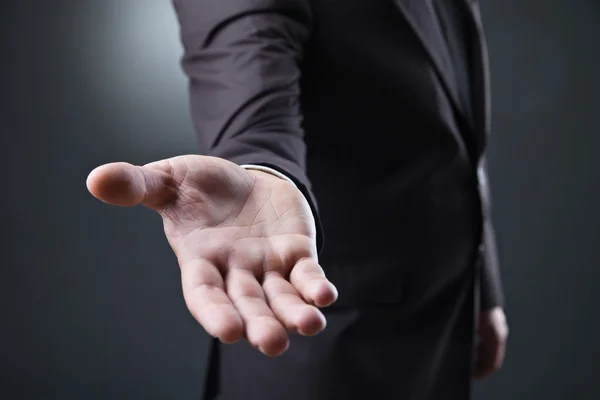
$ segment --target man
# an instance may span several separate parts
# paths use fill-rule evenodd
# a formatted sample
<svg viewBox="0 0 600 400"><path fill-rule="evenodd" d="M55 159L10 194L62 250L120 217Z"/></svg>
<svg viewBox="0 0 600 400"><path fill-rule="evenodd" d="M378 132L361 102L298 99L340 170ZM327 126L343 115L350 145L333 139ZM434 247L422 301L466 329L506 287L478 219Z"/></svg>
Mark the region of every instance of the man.
<svg viewBox="0 0 600 400"><path fill-rule="evenodd" d="M206 398L329 400L353 398L392 399L469 399L472 376L485 377L501 366L507 333L495 249L483 153L489 130L489 103L487 61L476 0L175 0L185 52L182 65L190 81L191 111L204 156L183 156L138 167L123 163L108 164L93 171L88 179L89 190L102 201L123 206L142 204L157 211L163 218L166 235L180 263L184 296L191 313L215 340L209 368Z"/></svg>

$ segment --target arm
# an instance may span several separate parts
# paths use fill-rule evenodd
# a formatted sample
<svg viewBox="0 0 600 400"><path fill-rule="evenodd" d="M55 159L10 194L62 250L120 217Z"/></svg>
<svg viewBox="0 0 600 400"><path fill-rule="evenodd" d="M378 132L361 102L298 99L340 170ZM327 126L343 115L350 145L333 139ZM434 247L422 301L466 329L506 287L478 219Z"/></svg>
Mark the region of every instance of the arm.
<svg viewBox="0 0 600 400"><path fill-rule="evenodd" d="M217 1L199 0L174 0L180 27L181 40L184 48L182 67L189 79L191 112L202 153L226 159L240 165L254 164L272 168L288 176L306 197L315 216L317 209L305 171L305 147L301 122L299 78L300 74L299 64L303 56L303 47L309 36L311 20L310 8L307 0L239 0ZM322 231L317 218L317 245L320 250L322 243Z"/></svg>
<svg viewBox="0 0 600 400"><path fill-rule="evenodd" d="M490 191L488 184L485 161L483 160L478 171L483 214L484 218L483 229L482 250L480 255L482 264L480 280L480 312L478 319L477 331L479 340L476 351L474 378L483 379L499 369L504 360L508 335L508 327L505 314L503 309L504 303L494 231L492 223Z"/></svg>
<svg viewBox="0 0 600 400"><path fill-rule="evenodd" d="M141 166L124 163L108 163L93 170L87 181L90 192L105 203L122 206L143 205L156 211L162 218L165 235L176 256L181 272L182 291L189 310L210 335L227 344L245 338L253 347L270 356L281 354L289 347L289 332L309 336L319 333L326 325L325 317L318 308L329 306L337 299L337 289L327 279L317 259L318 230L307 200L310 196L304 165L305 147L300 122L298 65L309 30L310 14L304 0L174 0L181 27L181 35L185 51L182 65L190 80L192 114L202 152L208 155L185 155L157 161ZM293 178L296 187L284 180L285 176L266 171L265 166ZM262 172L243 170L247 169L263 167Z"/></svg>
<svg viewBox="0 0 600 400"><path fill-rule="evenodd" d="M481 302L480 306L482 311L486 311L496 307L502 307L504 301L497 252L495 234L492 221L491 202L491 198L486 169L486 163L484 159L478 171L480 185L482 196L484 221L483 232L483 237L481 257L482 267L480 296Z"/></svg>

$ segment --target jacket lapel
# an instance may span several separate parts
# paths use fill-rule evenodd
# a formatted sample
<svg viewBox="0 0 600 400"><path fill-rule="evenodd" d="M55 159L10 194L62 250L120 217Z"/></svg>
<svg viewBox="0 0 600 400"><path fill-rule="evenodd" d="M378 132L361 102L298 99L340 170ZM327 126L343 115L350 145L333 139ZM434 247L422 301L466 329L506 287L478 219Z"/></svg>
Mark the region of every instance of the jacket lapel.
<svg viewBox="0 0 600 400"><path fill-rule="evenodd" d="M464 0L469 16L467 23L473 39L471 64L472 68L473 108L474 114L472 123L459 99L459 93L451 59L443 34L437 21L435 11L430 0L392 0L413 29L432 62L444 87L456 109L465 122L467 126L473 128L476 139L477 157L485 146L487 131L489 133L490 117L489 79L487 54L478 4L477 0Z"/></svg>
<svg viewBox="0 0 600 400"><path fill-rule="evenodd" d="M466 111L463 107L459 97L459 93L454 73L452 61L442 32L438 23L437 23L435 11L430 1L424 0L392 0L395 4L414 31L431 60L442 83L450 98L457 110L466 118Z"/></svg>

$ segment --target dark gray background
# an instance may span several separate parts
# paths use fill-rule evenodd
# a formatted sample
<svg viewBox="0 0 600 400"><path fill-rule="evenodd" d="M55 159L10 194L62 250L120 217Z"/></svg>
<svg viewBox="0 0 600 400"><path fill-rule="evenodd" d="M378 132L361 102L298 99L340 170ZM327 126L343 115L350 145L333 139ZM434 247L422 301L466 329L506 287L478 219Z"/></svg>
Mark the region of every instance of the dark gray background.
<svg viewBox="0 0 600 400"><path fill-rule="evenodd" d="M0 278L0 399L197 399L202 385L207 338L188 313L181 298L178 268L163 235L160 219L145 209L112 209L92 199L85 189L86 173L101 163L119 160L139 163L195 151L195 140L188 116L185 81L178 66L180 51L174 14L168 0L56 0L52 1L4 0L0 6L0 112L2 247ZM600 344L598 264L600 169L595 161L600 143L597 126L600 85L600 2L593 0L481 0L490 48L494 94L494 134L489 157L497 228L512 332L505 369L477 389L477 399L600 399Z"/></svg>

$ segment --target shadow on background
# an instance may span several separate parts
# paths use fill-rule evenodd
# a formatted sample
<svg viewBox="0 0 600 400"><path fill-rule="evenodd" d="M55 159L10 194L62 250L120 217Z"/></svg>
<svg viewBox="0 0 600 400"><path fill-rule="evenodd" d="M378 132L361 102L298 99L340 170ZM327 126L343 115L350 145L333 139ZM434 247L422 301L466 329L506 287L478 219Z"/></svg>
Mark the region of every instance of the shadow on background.
<svg viewBox="0 0 600 400"><path fill-rule="evenodd" d="M0 7L0 145L2 149L2 195L3 233L0 278L0 399L199 399L208 338L188 313L182 298L177 263L164 238L159 217L142 208L126 209L111 208L93 200L84 187L88 171L102 163L119 160L137 163L197 151L188 113L186 84L178 65L180 53L175 16L169 2L56 0L48 2L5 0ZM583 400L600 398L600 385L595 375L600 369L600 324L595 317L600 301L596 294L600 277L598 243L600 236L600 170L595 161L600 143L597 126L600 87L598 42L600 35L600 4L594 1L490 0L481 1L490 47L494 95L494 131L489 155L496 221L512 334L504 371L477 387L477 399L556 399Z"/></svg>

